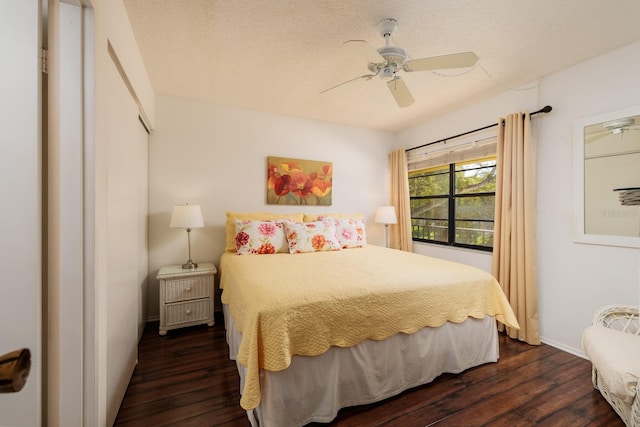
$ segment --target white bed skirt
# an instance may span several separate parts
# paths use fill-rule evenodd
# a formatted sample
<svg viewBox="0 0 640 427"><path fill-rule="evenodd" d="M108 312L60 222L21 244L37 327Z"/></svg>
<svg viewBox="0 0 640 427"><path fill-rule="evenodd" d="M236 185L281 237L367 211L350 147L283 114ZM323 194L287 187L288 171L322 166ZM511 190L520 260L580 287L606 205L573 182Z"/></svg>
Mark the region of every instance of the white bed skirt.
<svg viewBox="0 0 640 427"><path fill-rule="evenodd" d="M246 413L253 427L297 427L312 422L329 422L334 419L340 408L376 402L395 395L407 389L430 382L442 373L458 373L472 367L498 360L498 339L495 318L488 316L481 320L470 318L461 324L447 323L438 328L425 328L411 335L398 334L382 341L366 341L356 346L345 348L333 347L325 353L317 357L293 356L291 365L286 370L274 372L262 370L260 374L261 404L255 409ZM223 304L227 340L232 361L236 359L241 338L228 311L228 306ZM245 368L236 362L240 377L240 391L243 385Z"/></svg>

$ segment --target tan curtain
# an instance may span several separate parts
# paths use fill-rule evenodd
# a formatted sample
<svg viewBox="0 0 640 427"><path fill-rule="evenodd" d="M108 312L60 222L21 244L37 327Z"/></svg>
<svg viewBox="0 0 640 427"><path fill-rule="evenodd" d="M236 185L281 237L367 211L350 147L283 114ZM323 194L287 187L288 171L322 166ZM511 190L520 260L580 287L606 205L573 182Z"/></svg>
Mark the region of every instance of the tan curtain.
<svg viewBox="0 0 640 427"><path fill-rule="evenodd" d="M391 183L391 203L395 208L399 224L391 226L391 230L390 247L410 252L413 252L413 243L411 233L411 213L410 208L407 160L406 152L402 149L394 150L390 155Z"/></svg>
<svg viewBox="0 0 640 427"><path fill-rule="evenodd" d="M495 208L495 225L492 270L493 274L501 285L518 319L520 330L507 328L508 335L531 344L540 344L537 301L536 244L536 189L535 148L532 141L530 117L528 112L512 114L498 124L497 163L497 174Z"/></svg>

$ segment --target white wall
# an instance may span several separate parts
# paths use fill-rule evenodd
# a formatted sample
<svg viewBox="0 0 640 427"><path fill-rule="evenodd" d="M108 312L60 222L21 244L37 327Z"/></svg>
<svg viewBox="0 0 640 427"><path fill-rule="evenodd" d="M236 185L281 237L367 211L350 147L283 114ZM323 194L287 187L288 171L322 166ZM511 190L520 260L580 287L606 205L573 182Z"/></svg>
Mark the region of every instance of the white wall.
<svg viewBox="0 0 640 427"><path fill-rule="evenodd" d="M539 143L538 246L540 294L539 302L541 334L547 342L581 353L580 335L583 328L590 323L594 311L604 304L639 304L639 284L640 252L635 249L573 243L572 231L574 214L572 194L573 184L572 164L573 160L572 143L573 123L579 119L640 104L640 86L637 79L640 74L640 43L635 43L549 76L541 81L540 98L554 107L554 111L540 120Z"/></svg>
<svg viewBox="0 0 640 427"><path fill-rule="evenodd" d="M590 324L595 310L605 304L638 304L640 259L638 250L626 248L578 244L573 241L573 211L572 132L573 122L580 118L640 104L640 87L637 83L637 77L640 73L640 43L636 43L543 78L539 83L539 89L509 92L473 106L425 123L399 133L396 146L407 148L449 136L494 122L500 117L515 111L536 110L547 104L553 107L553 112L533 118L533 134L538 146L538 231L537 235L539 314L542 341L583 357L581 335L584 328ZM426 244L415 244L415 252L465 262L491 271L491 254L475 253Z"/></svg>
<svg viewBox="0 0 640 427"><path fill-rule="evenodd" d="M157 127L150 137L149 152L149 203L150 207L149 238L150 301L149 314L151 318L158 317L158 290L155 275L162 265L184 263L187 258L186 231L168 228L172 205L187 202L201 205L206 228L193 230L191 234L192 257L195 262L211 261L217 264L224 249L225 211L320 212L364 213L367 221L367 239L370 243L384 245L384 226L372 222L376 207L389 203L388 155L395 138L393 134L322 122L217 106L213 104L158 95L156 102ZM266 160L268 156L333 161L333 188L332 207L266 206Z"/></svg>

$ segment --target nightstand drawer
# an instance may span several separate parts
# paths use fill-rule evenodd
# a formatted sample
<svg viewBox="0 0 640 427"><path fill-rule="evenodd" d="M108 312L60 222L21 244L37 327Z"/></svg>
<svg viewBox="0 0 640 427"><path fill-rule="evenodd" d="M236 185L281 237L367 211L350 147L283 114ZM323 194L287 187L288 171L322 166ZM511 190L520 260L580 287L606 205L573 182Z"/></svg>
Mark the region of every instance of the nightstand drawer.
<svg viewBox="0 0 640 427"><path fill-rule="evenodd" d="M207 276L184 278L186 279L179 279L167 280L164 285L165 287L165 303L210 297L212 276L208 275Z"/></svg>
<svg viewBox="0 0 640 427"><path fill-rule="evenodd" d="M211 317L210 301L208 298L195 300L184 302L169 304L164 305L166 325L167 326L175 325L183 323L188 323L200 321L205 321Z"/></svg>

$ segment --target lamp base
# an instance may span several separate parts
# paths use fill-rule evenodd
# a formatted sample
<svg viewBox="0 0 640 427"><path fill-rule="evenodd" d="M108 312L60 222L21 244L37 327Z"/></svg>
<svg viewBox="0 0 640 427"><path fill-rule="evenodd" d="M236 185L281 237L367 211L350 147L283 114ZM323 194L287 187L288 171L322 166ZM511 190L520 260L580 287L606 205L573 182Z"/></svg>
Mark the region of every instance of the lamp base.
<svg viewBox="0 0 640 427"><path fill-rule="evenodd" d="M385 231L386 243L386 247L389 248L389 224L385 224Z"/></svg>
<svg viewBox="0 0 640 427"><path fill-rule="evenodd" d="M190 260L188 262L182 265L182 269L194 269L198 267L197 263L195 263Z"/></svg>

